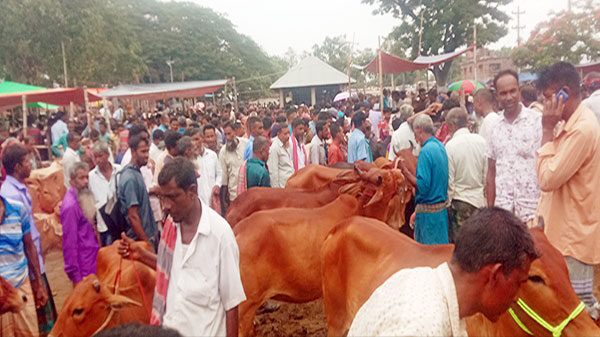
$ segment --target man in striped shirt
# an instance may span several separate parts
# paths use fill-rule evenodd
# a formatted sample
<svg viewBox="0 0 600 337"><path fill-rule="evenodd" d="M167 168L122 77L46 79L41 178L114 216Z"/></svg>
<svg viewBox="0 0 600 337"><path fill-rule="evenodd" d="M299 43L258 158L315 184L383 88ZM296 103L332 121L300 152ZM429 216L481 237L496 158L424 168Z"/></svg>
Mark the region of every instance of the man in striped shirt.
<svg viewBox="0 0 600 337"><path fill-rule="evenodd" d="M0 336L39 336L36 308L45 305L48 296L43 285L40 271L37 250L31 237L29 218L22 203L15 201L10 201L0 196L0 217L2 221L0 225L0 275L14 287L22 290L27 298L26 305L22 312L17 314L9 312L0 316ZM30 281L28 275L30 270L35 279ZM36 289L34 300L32 288Z"/></svg>

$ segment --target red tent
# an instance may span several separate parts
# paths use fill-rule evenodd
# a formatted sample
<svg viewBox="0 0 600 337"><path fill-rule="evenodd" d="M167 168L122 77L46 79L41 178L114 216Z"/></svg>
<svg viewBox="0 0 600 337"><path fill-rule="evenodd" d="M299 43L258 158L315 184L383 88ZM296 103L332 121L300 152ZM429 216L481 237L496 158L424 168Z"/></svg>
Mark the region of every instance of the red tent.
<svg viewBox="0 0 600 337"><path fill-rule="evenodd" d="M583 78L584 76L591 72L600 72L600 62L595 62L597 63L592 63L576 65L576 69L580 71Z"/></svg>
<svg viewBox="0 0 600 337"><path fill-rule="evenodd" d="M406 60L381 51L382 69L383 74L389 74L426 69L448 61L472 49L473 44L464 50L433 56L420 56L413 61ZM379 59L377 55L365 68L368 71L374 73L379 73Z"/></svg>
<svg viewBox="0 0 600 337"><path fill-rule="evenodd" d="M18 93L0 94L0 107L10 107L17 106L22 104L22 96L25 96L27 102L44 102L50 104L61 106L69 105L71 101L76 104L85 104L84 93L84 89L80 88L54 88L52 89L47 89ZM102 98L88 91L88 100L89 102L102 100Z"/></svg>

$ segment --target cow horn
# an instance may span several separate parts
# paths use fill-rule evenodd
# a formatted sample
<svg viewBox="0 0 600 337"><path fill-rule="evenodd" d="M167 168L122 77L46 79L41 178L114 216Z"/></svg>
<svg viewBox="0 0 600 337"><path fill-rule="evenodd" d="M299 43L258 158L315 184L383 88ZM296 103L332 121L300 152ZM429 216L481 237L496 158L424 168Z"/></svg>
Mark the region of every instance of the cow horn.
<svg viewBox="0 0 600 337"><path fill-rule="evenodd" d="M107 301L113 309L121 309L123 306L128 305L133 305L142 307L140 303L129 298L125 296L113 294L111 294L107 299Z"/></svg>
<svg viewBox="0 0 600 337"><path fill-rule="evenodd" d="M377 189L376 193L373 196L368 203L364 206L365 208L370 206L382 200L383 198L383 193L382 189Z"/></svg>
<svg viewBox="0 0 600 337"><path fill-rule="evenodd" d="M544 220L542 216L539 216L538 218L538 222L537 227L541 229L542 230L544 230L545 226L545 224Z"/></svg>
<svg viewBox="0 0 600 337"><path fill-rule="evenodd" d="M370 170L366 172L361 169L358 165L355 165L354 169L358 175L361 179L373 184L377 185L375 186L380 186L382 182L382 175L377 173L371 174L372 170Z"/></svg>
<svg viewBox="0 0 600 337"><path fill-rule="evenodd" d="M100 292L100 282L98 280L94 280L93 282L93 286L94 290L98 293Z"/></svg>

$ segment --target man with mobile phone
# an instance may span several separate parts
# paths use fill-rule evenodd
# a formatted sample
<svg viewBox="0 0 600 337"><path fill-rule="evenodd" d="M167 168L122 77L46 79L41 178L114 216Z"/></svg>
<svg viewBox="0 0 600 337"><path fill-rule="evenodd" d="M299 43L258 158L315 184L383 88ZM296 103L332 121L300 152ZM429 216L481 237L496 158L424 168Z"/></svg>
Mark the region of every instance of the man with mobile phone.
<svg viewBox="0 0 600 337"><path fill-rule="evenodd" d="M594 320L598 318L600 306L593 294L594 265L600 263L600 248L597 243L600 238L600 214L597 210L600 203L600 126L593 112L582 103L579 73L574 66L565 62L559 62L542 71L538 80L537 86L545 98L542 122L543 129L542 146L537 152L537 173L539 185L543 192L539 201L538 214L546 220L545 232L549 240L565 257L572 286ZM564 122L556 128L558 121Z"/></svg>

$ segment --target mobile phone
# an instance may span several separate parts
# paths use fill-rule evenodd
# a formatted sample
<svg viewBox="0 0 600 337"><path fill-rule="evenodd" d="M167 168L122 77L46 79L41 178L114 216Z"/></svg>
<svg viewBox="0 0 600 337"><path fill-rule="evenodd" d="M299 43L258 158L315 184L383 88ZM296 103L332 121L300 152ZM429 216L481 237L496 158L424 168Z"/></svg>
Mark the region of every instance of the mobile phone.
<svg viewBox="0 0 600 337"><path fill-rule="evenodd" d="M556 95L557 101L558 104L562 96L562 100L563 104L568 98L569 97L567 93L562 89L560 89L557 93Z"/></svg>

